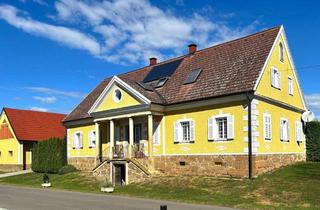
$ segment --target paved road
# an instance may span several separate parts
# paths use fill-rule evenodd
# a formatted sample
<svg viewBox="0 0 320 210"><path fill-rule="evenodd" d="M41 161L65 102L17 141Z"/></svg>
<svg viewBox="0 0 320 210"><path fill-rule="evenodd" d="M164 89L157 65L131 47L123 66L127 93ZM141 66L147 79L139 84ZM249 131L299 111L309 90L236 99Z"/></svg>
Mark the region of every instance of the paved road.
<svg viewBox="0 0 320 210"><path fill-rule="evenodd" d="M229 208L199 205L186 204L148 199L132 198L109 195L84 193L62 191L46 189L38 189L22 187L8 186L0 186L0 209L19 210L37 209L54 210L70 210L77 209L89 210L93 209L114 210L160 210L160 205L164 204L168 206L168 210L233 210Z"/></svg>

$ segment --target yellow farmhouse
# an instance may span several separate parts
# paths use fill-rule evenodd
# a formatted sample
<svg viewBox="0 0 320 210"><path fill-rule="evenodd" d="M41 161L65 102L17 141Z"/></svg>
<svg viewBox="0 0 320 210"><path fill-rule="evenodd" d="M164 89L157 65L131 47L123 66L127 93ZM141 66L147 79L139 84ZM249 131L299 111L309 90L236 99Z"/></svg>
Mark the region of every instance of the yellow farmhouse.
<svg viewBox="0 0 320 210"><path fill-rule="evenodd" d="M306 109L303 97L283 27L281 26L201 50L194 44L189 45L189 53L157 64L157 58L151 58L149 66L103 80L66 118L63 123L67 128L68 150L68 162L80 169L92 172L94 176L108 179L114 184L125 184L141 181L155 174L176 175L210 175L240 177L253 177L282 166L305 160L305 143L301 115Z"/></svg>
<svg viewBox="0 0 320 210"><path fill-rule="evenodd" d="M61 114L23 110L8 108L3 108L0 117L0 171L9 171L7 172L23 170L30 168L32 160L32 148L33 144L39 141L46 140L52 137L65 138L66 130L63 125L62 122L66 115Z"/></svg>

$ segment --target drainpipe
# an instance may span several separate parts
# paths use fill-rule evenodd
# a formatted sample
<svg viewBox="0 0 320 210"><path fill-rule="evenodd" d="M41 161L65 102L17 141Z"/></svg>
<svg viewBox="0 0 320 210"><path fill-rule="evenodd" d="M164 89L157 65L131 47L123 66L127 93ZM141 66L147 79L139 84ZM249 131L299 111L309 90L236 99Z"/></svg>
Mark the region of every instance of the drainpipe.
<svg viewBox="0 0 320 210"><path fill-rule="evenodd" d="M251 104L252 100L254 97L252 92L247 92L247 96L248 104L247 103L248 109L248 175L249 179L252 179L252 125L251 112L252 114Z"/></svg>

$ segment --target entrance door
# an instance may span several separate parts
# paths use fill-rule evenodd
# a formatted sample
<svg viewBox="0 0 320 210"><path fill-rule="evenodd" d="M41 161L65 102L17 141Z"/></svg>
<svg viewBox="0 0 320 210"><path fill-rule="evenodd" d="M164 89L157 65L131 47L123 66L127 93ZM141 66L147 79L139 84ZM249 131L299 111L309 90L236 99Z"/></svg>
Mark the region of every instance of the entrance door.
<svg viewBox="0 0 320 210"><path fill-rule="evenodd" d="M118 186L120 185L124 185L126 182L126 181L125 164L114 164L114 184Z"/></svg>

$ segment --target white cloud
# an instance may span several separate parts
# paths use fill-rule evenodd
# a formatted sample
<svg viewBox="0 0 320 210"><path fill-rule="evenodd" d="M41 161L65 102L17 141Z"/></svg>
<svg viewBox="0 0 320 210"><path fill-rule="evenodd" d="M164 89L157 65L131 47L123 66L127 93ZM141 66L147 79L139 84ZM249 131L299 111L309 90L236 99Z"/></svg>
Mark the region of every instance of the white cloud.
<svg viewBox="0 0 320 210"><path fill-rule="evenodd" d="M37 96L35 96L32 98L46 104L52 104L56 102L57 98L53 96L43 97Z"/></svg>
<svg viewBox="0 0 320 210"><path fill-rule="evenodd" d="M27 89L33 92L42 93L50 95L60 95L75 98L84 98L85 94L79 93L80 92L70 91L63 91L50 88L42 87L27 87L24 89Z"/></svg>
<svg viewBox="0 0 320 210"><path fill-rule="evenodd" d="M319 115L320 113L320 93L315 93L311 94L305 95L305 100L306 98L307 105L310 110L314 112L318 112Z"/></svg>
<svg viewBox="0 0 320 210"><path fill-rule="evenodd" d="M5 5L0 7L0 18L5 19L8 23L29 33L42 36L73 48L86 50L95 56L105 60L109 62L129 64L133 63L146 62L149 57L158 57L160 60L187 52L187 45L193 42L202 48L242 36L255 31L257 21L245 27L230 27L223 21L217 21L207 18L203 12L199 13L180 14L174 11L165 10L153 5L147 0L92 0L88 1L70 0L57 0L54 5L57 12L52 20L57 21L61 24L67 23L69 27L74 26L77 30L62 26L57 26L34 20L25 15L21 15L17 9L11 6Z"/></svg>
<svg viewBox="0 0 320 210"><path fill-rule="evenodd" d="M48 109L40 107L30 107L30 110L37 111L46 112L50 111Z"/></svg>
<svg viewBox="0 0 320 210"><path fill-rule="evenodd" d="M89 51L92 55L100 55L100 46L98 42L92 37L80 32L77 30L61 26L57 26L41 22L34 20L29 17L25 15L14 7L9 5L2 5L0 8L0 18L3 19L13 26L22 30L28 33L40 36L45 37L54 41L56 41L62 44L72 48L81 49Z"/></svg>

